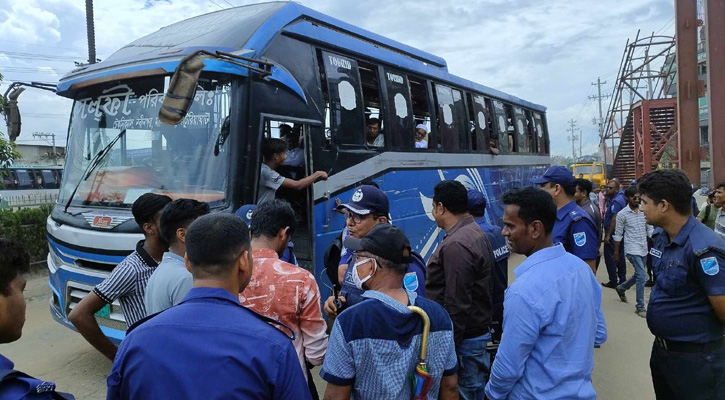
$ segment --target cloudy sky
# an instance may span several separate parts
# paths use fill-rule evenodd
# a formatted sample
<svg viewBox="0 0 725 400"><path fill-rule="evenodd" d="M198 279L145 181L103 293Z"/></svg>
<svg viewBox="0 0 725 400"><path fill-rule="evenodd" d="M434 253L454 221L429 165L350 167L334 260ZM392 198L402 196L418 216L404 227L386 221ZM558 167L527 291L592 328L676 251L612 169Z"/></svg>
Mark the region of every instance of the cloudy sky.
<svg viewBox="0 0 725 400"><path fill-rule="evenodd" d="M567 140L567 121L574 117L582 131L584 155L597 150L597 128L592 121L598 114L597 102L587 98L596 93L596 87L591 85L600 75L606 83L602 94L611 92L626 40L634 37L640 28L645 35L654 32L669 35L673 33L674 0L607 0L587 1L553 0L475 0L467 1L397 0L301 0L302 4L342 20L445 58L451 73L546 106L554 155L571 155L571 144ZM0 92L4 93L8 82L30 80L55 83L78 62L86 62L87 52L84 0L0 0L0 71L5 77ZM258 2L237 0L94 0L97 58L104 59L125 44L177 21L208 12ZM44 141L32 137L32 132L48 132L57 134L58 143L65 143L71 101L43 91L29 89L19 97L24 127L19 142L40 143Z"/></svg>

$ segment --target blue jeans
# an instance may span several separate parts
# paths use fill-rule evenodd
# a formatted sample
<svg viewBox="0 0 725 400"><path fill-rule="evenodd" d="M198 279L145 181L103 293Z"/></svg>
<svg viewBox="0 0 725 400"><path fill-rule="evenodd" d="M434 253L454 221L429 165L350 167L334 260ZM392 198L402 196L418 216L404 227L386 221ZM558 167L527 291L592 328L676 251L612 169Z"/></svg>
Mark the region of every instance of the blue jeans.
<svg viewBox="0 0 725 400"><path fill-rule="evenodd" d="M491 364L490 357L486 350L486 345L491 339L490 333L474 338L464 339L457 349L459 365L458 366L458 381L460 400L484 400L484 389L489 377Z"/></svg>
<svg viewBox="0 0 725 400"><path fill-rule="evenodd" d="M610 283L621 284L626 280L626 266L624 252L620 252L619 260L614 260L614 240L610 238L610 244L604 244L604 258ZM620 246L624 246L623 241Z"/></svg>
<svg viewBox="0 0 725 400"><path fill-rule="evenodd" d="M618 286L620 289L625 291L627 290L636 283L636 309L639 311L645 311L644 300L644 289L647 278L646 272L645 270L646 256L640 256L631 254L627 254L626 257L632 264L634 268L634 275Z"/></svg>

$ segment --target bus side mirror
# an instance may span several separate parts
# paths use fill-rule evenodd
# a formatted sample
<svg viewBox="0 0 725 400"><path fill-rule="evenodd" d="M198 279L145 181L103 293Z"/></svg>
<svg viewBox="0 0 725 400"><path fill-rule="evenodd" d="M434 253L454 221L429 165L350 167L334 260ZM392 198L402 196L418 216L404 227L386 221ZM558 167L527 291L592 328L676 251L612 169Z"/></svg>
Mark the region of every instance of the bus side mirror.
<svg viewBox="0 0 725 400"><path fill-rule="evenodd" d="M19 96L26 88L20 87L12 90L7 96L3 104L3 113L5 116L7 127L8 136L10 141L14 142L19 135L21 130L21 118L17 100Z"/></svg>
<svg viewBox="0 0 725 400"><path fill-rule="evenodd" d="M169 125L177 125L183 120L191 106L201 72L204 66L204 59L209 57L199 52L195 52L182 59L176 69L172 77L162 105L159 111L159 118L162 123Z"/></svg>

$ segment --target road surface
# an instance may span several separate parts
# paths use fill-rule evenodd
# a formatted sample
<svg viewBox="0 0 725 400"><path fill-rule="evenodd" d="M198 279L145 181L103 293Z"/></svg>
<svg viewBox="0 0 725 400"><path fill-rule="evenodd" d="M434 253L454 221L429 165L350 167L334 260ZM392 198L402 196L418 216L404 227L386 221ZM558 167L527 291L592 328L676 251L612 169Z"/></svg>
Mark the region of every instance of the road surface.
<svg viewBox="0 0 725 400"><path fill-rule="evenodd" d="M51 317L48 309L50 292L45 274L36 274L29 279L26 292L28 304L26 322L22 338L16 342L0 346L0 353L14 361L17 369L42 379L55 382L60 390L74 394L78 400L105 398L106 376L112 364L87 344L79 334L56 323ZM646 321L634 313L634 287L627 293L631 303L623 304L612 289L603 289L603 308L608 328L608 341L600 348L595 350L595 364L593 380L599 399L609 400L630 399L646 400L654 398L648 363L653 337L646 326ZM510 272L524 259L520 256L513 256L510 265ZM598 274L598 281L607 281L603 261ZM324 392L324 384L319 378L317 369L313 372L319 390ZM628 276L632 274L631 266Z"/></svg>

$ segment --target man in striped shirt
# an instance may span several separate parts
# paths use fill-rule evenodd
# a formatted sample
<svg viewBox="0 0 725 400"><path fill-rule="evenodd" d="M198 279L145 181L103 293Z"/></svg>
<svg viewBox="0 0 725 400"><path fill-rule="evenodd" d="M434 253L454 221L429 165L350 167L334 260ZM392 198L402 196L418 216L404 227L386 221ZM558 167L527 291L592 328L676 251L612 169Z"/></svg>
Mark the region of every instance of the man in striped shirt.
<svg viewBox="0 0 725 400"><path fill-rule="evenodd" d="M622 241L624 238L624 250L627 258L633 266L635 271L634 275L615 288L618 295L623 302L627 302L625 291L636 283L636 313L641 317L646 317L646 312L644 304L644 290L646 278L645 265L648 252L647 238L652 236L654 228L646 223L644 213L639 211L640 198L636 185L631 185L625 190L624 195L628 206L621 210L616 216L616 223L613 237L614 243L614 260L619 259Z"/></svg>
<svg viewBox="0 0 725 400"><path fill-rule="evenodd" d="M168 248L160 233L160 214L165 205L173 201L167 196L148 193L138 198L132 205L132 213L136 222L144 233L144 240L137 243L136 250L115 267L110 276L98 285L73 309L68 318L88 342L110 360L114 360L118 348L102 332L94 316L100 310L118 298L128 327L146 316L144 301L145 290L147 283L163 254Z"/></svg>

